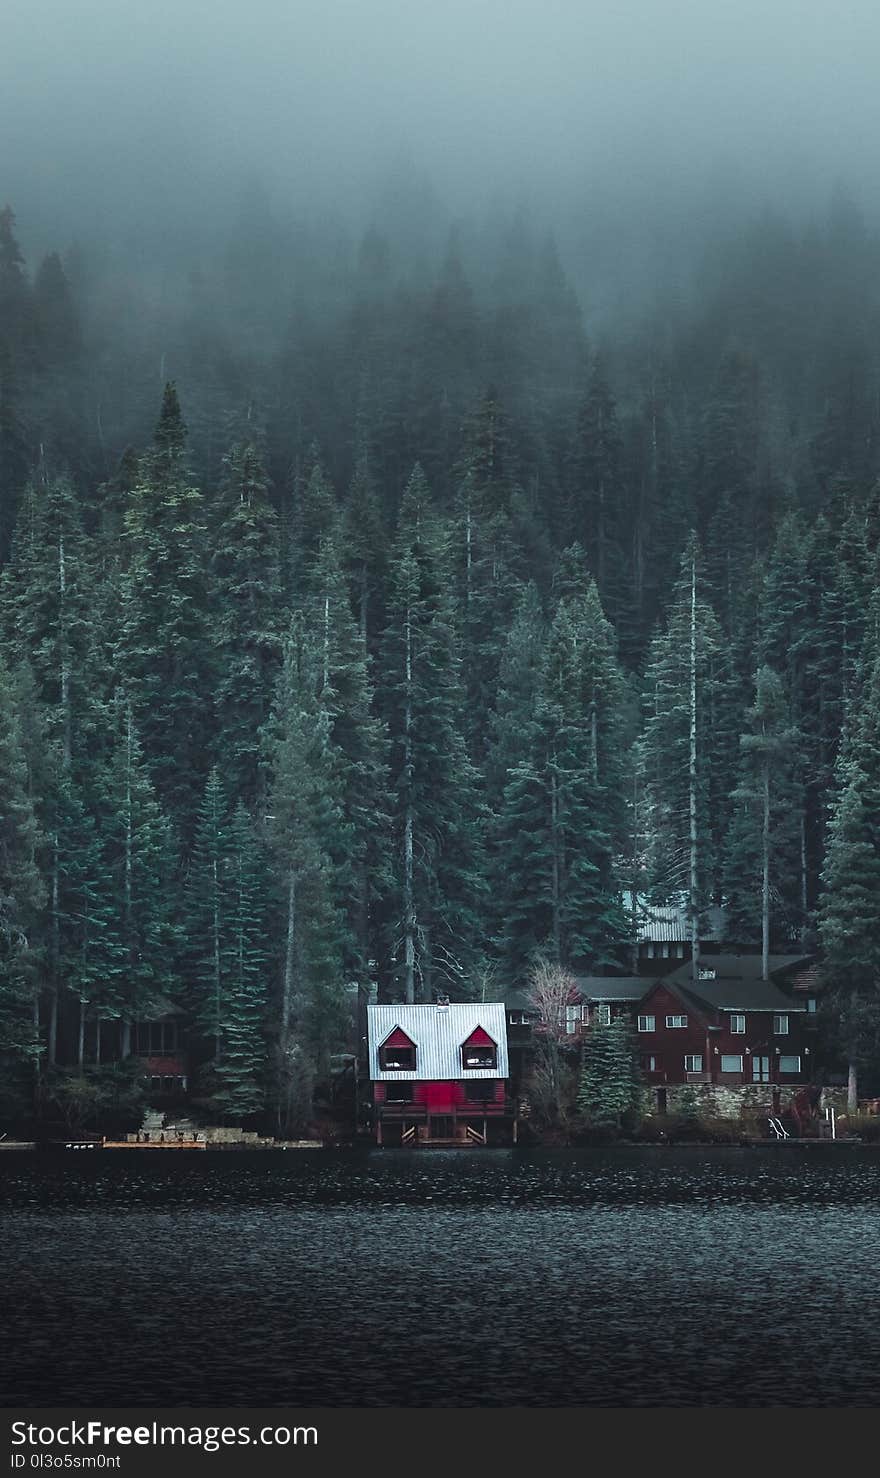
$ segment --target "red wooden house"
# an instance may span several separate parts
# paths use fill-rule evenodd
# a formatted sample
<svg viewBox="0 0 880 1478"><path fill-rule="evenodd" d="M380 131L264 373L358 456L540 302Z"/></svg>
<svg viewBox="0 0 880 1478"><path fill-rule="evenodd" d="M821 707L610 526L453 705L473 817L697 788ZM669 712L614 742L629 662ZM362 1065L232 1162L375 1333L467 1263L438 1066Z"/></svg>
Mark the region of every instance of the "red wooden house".
<svg viewBox="0 0 880 1478"><path fill-rule="evenodd" d="M513 1127L513 1109L507 1094L509 1073L505 1007L502 1003L450 1003L442 1001L434 1005L371 1005L367 1007L369 1074L372 1085L374 1135L378 1144L433 1145L478 1145L508 1137Z"/></svg>
<svg viewBox="0 0 880 1478"><path fill-rule="evenodd" d="M643 1078L649 1085L702 1084L740 1088L750 1084L767 1090L762 1096L772 1096L772 1091L808 1082L812 1044L807 1001L785 984L805 961L799 957L770 957L770 979L762 980L760 955L714 955L700 957L696 980L688 963L650 986L633 1012Z"/></svg>

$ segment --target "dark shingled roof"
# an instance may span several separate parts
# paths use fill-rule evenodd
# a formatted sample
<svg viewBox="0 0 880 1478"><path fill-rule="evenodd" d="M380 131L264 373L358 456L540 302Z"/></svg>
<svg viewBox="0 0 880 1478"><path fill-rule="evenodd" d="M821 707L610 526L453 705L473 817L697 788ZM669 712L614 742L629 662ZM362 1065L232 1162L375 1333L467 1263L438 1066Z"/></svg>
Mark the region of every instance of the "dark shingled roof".
<svg viewBox="0 0 880 1478"><path fill-rule="evenodd" d="M520 989L513 989L507 993L505 1003L507 1010L528 1011L538 1016L537 1009L532 1002L528 991Z"/></svg>
<svg viewBox="0 0 880 1478"><path fill-rule="evenodd" d="M735 1010L803 1012L806 1004L780 989L775 978L766 981L762 980L762 960L760 955L702 955L698 963L698 968L715 970L715 978L692 980L690 961L662 979L673 984L678 992L714 1010ZM770 977L779 977L806 963L806 957L771 955L769 961Z"/></svg>
<svg viewBox="0 0 880 1478"><path fill-rule="evenodd" d="M647 977L604 977L583 976L575 978L576 984L584 1000L601 1002L626 1001L636 1001L642 998L653 982Z"/></svg>

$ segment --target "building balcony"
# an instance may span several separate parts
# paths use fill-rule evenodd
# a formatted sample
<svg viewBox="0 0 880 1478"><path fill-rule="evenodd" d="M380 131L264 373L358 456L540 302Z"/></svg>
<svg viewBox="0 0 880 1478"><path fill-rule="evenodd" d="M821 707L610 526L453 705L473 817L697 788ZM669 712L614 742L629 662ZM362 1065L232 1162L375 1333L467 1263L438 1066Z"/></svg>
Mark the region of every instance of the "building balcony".
<svg viewBox="0 0 880 1478"><path fill-rule="evenodd" d="M502 1101L463 1101L447 1108L434 1108L423 1103L403 1102L379 1102L374 1105L377 1116L383 1120L394 1121L406 1120L412 1123L423 1123L430 1117L444 1116L465 1119L514 1117L516 1104L510 1098Z"/></svg>

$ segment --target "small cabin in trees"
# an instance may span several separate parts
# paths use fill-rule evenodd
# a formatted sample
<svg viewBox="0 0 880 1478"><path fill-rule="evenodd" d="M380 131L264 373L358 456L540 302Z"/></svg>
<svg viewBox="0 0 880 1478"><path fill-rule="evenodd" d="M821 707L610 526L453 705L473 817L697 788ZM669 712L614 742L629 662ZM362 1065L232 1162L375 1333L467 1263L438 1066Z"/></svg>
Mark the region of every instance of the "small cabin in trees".
<svg viewBox="0 0 880 1478"><path fill-rule="evenodd" d="M189 1058L186 1044L185 1013L166 997L156 997L149 1012L144 1014L132 1027L131 1053L141 1060L146 1097L149 1102L163 1103L187 1095L189 1077Z"/></svg>
<svg viewBox="0 0 880 1478"><path fill-rule="evenodd" d="M505 1004L499 1003L451 1003L443 999L434 1004L369 1005L367 1009L369 1072L372 1089L372 1119L375 1141L381 1145L481 1145L506 1139L514 1129L513 1108L507 1093L509 1070Z"/></svg>

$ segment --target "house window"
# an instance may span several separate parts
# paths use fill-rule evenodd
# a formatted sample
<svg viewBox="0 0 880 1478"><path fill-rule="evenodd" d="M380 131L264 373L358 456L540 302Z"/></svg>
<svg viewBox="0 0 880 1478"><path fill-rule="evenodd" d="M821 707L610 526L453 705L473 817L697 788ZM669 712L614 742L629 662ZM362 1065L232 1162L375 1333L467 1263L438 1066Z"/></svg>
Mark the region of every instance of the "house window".
<svg viewBox="0 0 880 1478"><path fill-rule="evenodd" d="M140 1023L137 1028L137 1051L141 1056L165 1056L174 1054L178 1047L177 1023L173 1020L164 1022Z"/></svg>
<svg viewBox="0 0 880 1478"><path fill-rule="evenodd" d="M746 1019L745 1014L732 1014L730 1018L730 1030L732 1034L744 1034L746 1030Z"/></svg>
<svg viewBox="0 0 880 1478"><path fill-rule="evenodd" d="M466 1045L461 1048L462 1066L463 1070L482 1070L495 1069L497 1065L497 1050L494 1044L488 1045Z"/></svg>
<svg viewBox="0 0 880 1478"><path fill-rule="evenodd" d="M638 1032L654 1032L656 1029L656 1017L652 1014L647 1015L639 1015L637 1019Z"/></svg>
<svg viewBox="0 0 880 1478"><path fill-rule="evenodd" d="M668 942L664 942L661 946L660 954L662 958L670 958L670 947Z"/></svg>
<svg viewBox="0 0 880 1478"><path fill-rule="evenodd" d="M817 1003L816 998L811 997L807 999L806 1006L807 1013L815 1013L817 1009Z"/></svg>
<svg viewBox="0 0 880 1478"><path fill-rule="evenodd" d="M656 1056L647 1054L640 1057L640 1063L641 1067L644 1072L652 1073L656 1072Z"/></svg>
<svg viewBox="0 0 880 1478"><path fill-rule="evenodd" d="M702 1054L686 1054L684 1058L684 1063L685 1071L691 1073L698 1073L702 1072L703 1060Z"/></svg>
<svg viewBox="0 0 880 1478"><path fill-rule="evenodd" d="M687 1027L688 1023L688 1019L687 1015L667 1015L665 1019L667 1029L683 1029Z"/></svg>
<svg viewBox="0 0 880 1478"><path fill-rule="evenodd" d="M485 1103L494 1101L497 1080L480 1080L468 1081L465 1085L465 1100L472 1103Z"/></svg>
<svg viewBox="0 0 880 1478"><path fill-rule="evenodd" d="M568 1034L575 1034L578 1024L582 1020L583 1009L580 1005L566 1005L565 1020L565 1029Z"/></svg>
<svg viewBox="0 0 880 1478"><path fill-rule="evenodd" d="M722 1054L721 1059L721 1073L741 1073L743 1070L743 1059L742 1055L730 1054Z"/></svg>
<svg viewBox="0 0 880 1478"><path fill-rule="evenodd" d="M385 1102L390 1103L411 1103L413 1099L413 1083L409 1081L392 1081L385 1085Z"/></svg>
<svg viewBox="0 0 880 1478"><path fill-rule="evenodd" d="M523 1011L511 1011L508 1015L508 1020L510 1025L519 1026L527 1026L529 1023L529 1016L527 1012Z"/></svg>
<svg viewBox="0 0 880 1478"><path fill-rule="evenodd" d="M797 1055L781 1055L779 1062L779 1069L780 1073L786 1073L799 1074L801 1071L801 1058Z"/></svg>
<svg viewBox="0 0 880 1478"><path fill-rule="evenodd" d="M774 1014L773 1019L773 1033L776 1035L787 1035L789 1032L789 1015L784 1013L782 1014Z"/></svg>
<svg viewBox="0 0 880 1478"><path fill-rule="evenodd" d="M379 1050L379 1063L381 1071L414 1071L416 1064L416 1050L414 1046L382 1046Z"/></svg>
<svg viewBox="0 0 880 1478"><path fill-rule="evenodd" d="M600 1003L597 1008L597 1021L600 1026L608 1026L611 1022L611 1007L609 1003Z"/></svg>
<svg viewBox="0 0 880 1478"><path fill-rule="evenodd" d="M700 967L698 970L698 978L701 980L714 980L716 977L716 972L714 968L710 967Z"/></svg>

